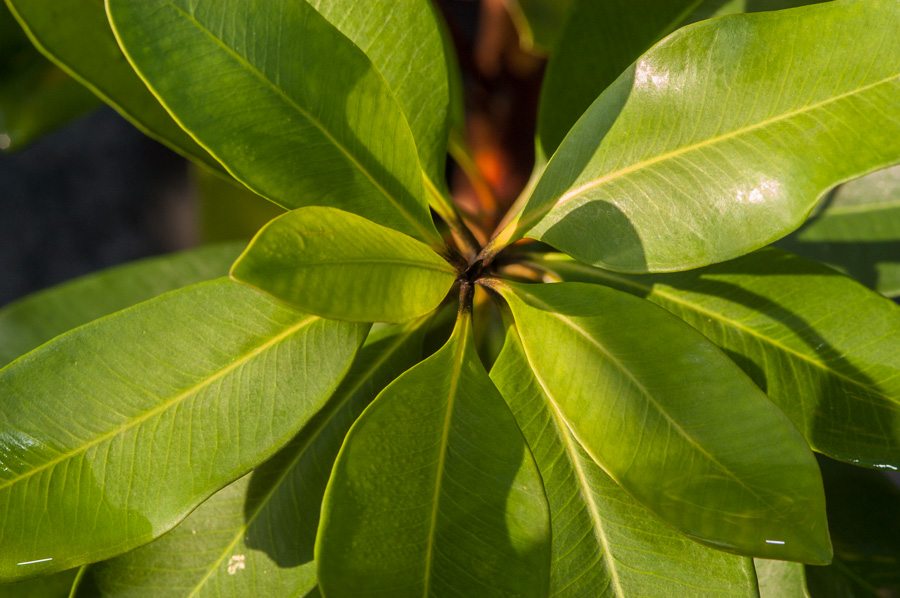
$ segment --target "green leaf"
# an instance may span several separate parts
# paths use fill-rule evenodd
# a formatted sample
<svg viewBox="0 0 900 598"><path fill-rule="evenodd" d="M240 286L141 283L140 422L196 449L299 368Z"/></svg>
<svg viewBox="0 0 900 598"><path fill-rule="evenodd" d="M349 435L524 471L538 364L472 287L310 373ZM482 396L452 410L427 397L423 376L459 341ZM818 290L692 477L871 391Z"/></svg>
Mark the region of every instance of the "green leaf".
<svg viewBox="0 0 900 598"><path fill-rule="evenodd" d="M893 34L900 16L900 5L894 0L842 0L784 11L722 17L679 30L646 53L594 102L553 156L525 207L492 243L492 250L523 234L544 241L586 263L628 272L683 270L733 258L776 240L800 225L821 194L834 185L900 160L900 37Z"/></svg>
<svg viewBox="0 0 900 598"><path fill-rule="evenodd" d="M502 351L491 373L491 377L511 408L533 453L546 487L552 523L551 595L586 596L592 595L627 596L756 596L756 584L750 560L705 547L674 531L641 506L594 463L575 438L557 407L544 392L531 369L517 333L510 327Z"/></svg>
<svg viewBox="0 0 900 598"><path fill-rule="evenodd" d="M686 321L730 354L792 421L814 449L840 460L871 467L900 468L900 307L830 269L777 250L766 250L694 272L652 276L627 276L575 264L567 260L549 260L544 264L567 280L607 284L648 298Z"/></svg>
<svg viewBox="0 0 900 598"><path fill-rule="evenodd" d="M320 409L345 373L365 333L365 326L321 320L289 309L251 289L223 278L168 293L70 332L0 369L0 546L0 579L7 580L52 572L114 556L149 541L175 526L204 499L271 455Z"/></svg>
<svg viewBox="0 0 900 598"><path fill-rule="evenodd" d="M378 392L420 358L425 326L419 321L403 327L392 327L370 335L344 381L322 410L289 445L255 471L212 496L176 528L158 540L119 557L90 567L90 581L102 595L157 596L160 587L179 595L302 596L317 584L312 558L321 502L334 460L348 429Z"/></svg>
<svg viewBox="0 0 900 598"><path fill-rule="evenodd" d="M664 36L688 23L720 15L780 9L812 3L816 0L604 0L574 0L569 17L550 56L542 85L537 128L538 162L544 161L552 155L571 128L601 92L605 89L643 53Z"/></svg>
<svg viewBox="0 0 900 598"><path fill-rule="evenodd" d="M310 4L289 0L218 0L210 3L187 0L107 0L112 27L133 66L180 123L237 178L259 194L289 209L309 205L328 205L350 211L412 235L436 247L442 246L429 212L414 140L400 107L383 78L362 51L327 22Z"/></svg>
<svg viewBox="0 0 900 598"><path fill-rule="evenodd" d="M423 168L431 180L438 185L444 185L451 102L449 70L454 59L452 45L444 46L441 18L430 0L369 0L363 3L356 0L306 0L316 8L326 19L360 48L385 79L395 95L412 131Z"/></svg>
<svg viewBox="0 0 900 598"><path fill-rule="evenodd" d="M169 290L225 275L230 264L240 252L241 244L227 244L142 260L82 277L34 294L3 307L0 314L0 367L58 335L100 317L149 299Z"/></svg>
<svg viewBox="0 0 900 598"><path fill-rule="evenodd" d="M730 360L701 335L657 306L613 289L578 283L527 285L487 279L486 284L501 294L512 311L529 364L544 393L589 455L606 473L654 513L689 536L717 548L762 557L827 564L831 557L821 481L813 456L794 426Z"/></svg>
<svg viewBox="0 0 900 598"><path fill-rule="evenodd" d="M456 269L424 244L403 234L349 213L331 208L311 207L295 210L276 219L262 229L233 266L231 273L235 279L256 286L306 311L328 318L367 322L377 321L400 322L416 318L434 310L449 291L457 277Z"/></svg>
<svg viewBox="0 0 900 598"><path fill-rule="evenodd" d="M804 565L792 562L761 559L755 559L754 564L758 581L759 592L760 598L809 598L809 593L806 586L806 578Z"/></svg>
<svg viewBox="0 0 900 598"><path fill-rule="evenodd" d="M573 5L577 5L578 0L510 0L507 4L513 21L518 31L521 45L524 49L539 53L545 53L556 47L558 41L565 35L564 27L570 14L574 11Z"/></svg>
<svg viewBox="0 0 900 598"><path fill-rule="evenodd" d="M820 210L796 232L779 242L780 247L809 258L824 262L848 274L866 285L889 297L900 297L900 167L893 167L847 183L825 199Z"/></svg>
<svg viewBox="0 0 900 598"><path fill-rule="evenodd" d="M70 75L114 108L144 133L183 155L221 171L219 164L174 122L127 63L110 29L102 4L99 0L6 0L7 4L16 16L38 49Z"/></svg>
<svg viewBox="0 0 900 598"><path fill-rule="evenodd" d="M473 345L469 314L462 313L449 342L432 356L402 375L382 392L352 428L340 452L325 495L316 549L320 586L326 596L349 596L364 588L369 596L463 595L468 596L546 596L550 541L547 507L540 477L513 417L481 365Z"/></svg>

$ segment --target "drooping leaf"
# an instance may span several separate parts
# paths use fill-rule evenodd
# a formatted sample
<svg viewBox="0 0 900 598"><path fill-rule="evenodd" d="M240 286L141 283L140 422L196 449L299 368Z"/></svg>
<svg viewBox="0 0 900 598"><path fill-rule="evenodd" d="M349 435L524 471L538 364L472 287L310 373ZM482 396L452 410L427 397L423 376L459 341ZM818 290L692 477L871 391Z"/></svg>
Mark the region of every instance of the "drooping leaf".
<svg viewBox="0 0 900 598"><path fill-rule="evenodd" d="M808 258L824 262L844 272L870 287L889 297L900 297L900 167L892 167L842 185L835 193L825 198L821 210L794 233L777 244L781 247Z"/></svg>
<svg viewBox="0 0 900 598"><path fill-rule="evenodd" d="M155 258L146 259L82 277L34 294L3 307L0 311L0 367L58 335L90 321L180 287L225 275L230 264L240 252L242 244L223 244Z"/></svg>
<svg viewBox="0 0 900 598"><path fill-rule="evenodd" d="M311 420L296 438L269 461L211 497L176 528L158 540L119 557L90 567L91 585L101 595L157 596L161 586L178 595L205 596L302 596L316 585L315 566L312 560L321 500L335 459L348 429L379 391L420 358L424 326L422 321L402 327L393 327L370 335L348 374L321 413Z"/></svg>
<svg viewBox="0 0 900 598"><path fill-rule="evenodd" d="M817 200L831 186L900 161L900 37L893 34L900 19L900 5L894 0L842 0L784 11L722 17L681 29L648 51L594 102L556 152L524 207L492 244L492 250L523 234L544 241L586 263L626 272L683 270L733 258L774 241L800 225Z"/></svg>
<svg viewBox="0 0 900 598"><path fill-rule="evenodd" d="M434 184L444 185L451 104L449 69L456 56L451 55L453 45L445 46L440 17L430 0L369 0L363 3L356 0L307 0L333 25L363 50L394 92L413 133L423 169Z"/></svg>
<svg viewBox="0 0 900 598"><path fill-rule="evenodd" d="M502 295L511 309L530 367L547 397L588 454L610 476L651 511L692 538L716 547L748 555L826 564L831 558L820 475L808 446L790 422L740 370L709 341L680 320L648 302L610 288L579 283L526 285L490 279L485 283Z"/></svg>
<svg viewBox="0 0 900 598"><path fill-rule="evenodd" d="M114 556L147 542L173 527L204 499L271 455L319 411L343 376L365 334L366 326L328 321L294 311L257 292L224 278L174 291L69 332L6 366L0 373L0 579L9 580L56 571Z"/></svg>
<svg viewBox="0 0 900 598"><path fill-rule="evenodd" d="M794 562L759 559L753 559L757 578L760 598L809 598L809 593L806 586L805 568L803 564Z"/></svg>
<svg viewBox="0 0 900 598"><path fill-rule="evenodd" d="M756 596L756 585L750 560L706 547L687 538L660 521L623 490L589 457L573 435L559 409L544 392L531 369L517 333L510 327L502 352L491 372L491 377L510 406L532 450L546 488L552 523L551 596Z"/></svg>
<svg viewBox="0 0 900 598"><path fill-rule="evenodd" d="M573 5L577 5L577 0L508 0L507 4L510 14L519 34L520 43L525 49L538 53L545 53L556 47L557 43L565 34L564 27L570 14L573 10Z"/></svg>
<svg viewBox="0 0 900 598"><path fill-rule="evenodd" d="M402 375L382 392L352 428L340 452L326 492L316 549L320 585L325 595L347 596L364 589L367 595L396 597L431 595L500 596L546 596L548 579L549 525L546 500L536 467L512 416L479 361L473 345L469 314L462 313L450 341L435 354Z"/></svg>
<svg viewBox="0 0 900 598"><path fill-rule="evenodd" d="M885 468L900 468L900 307L826 267L777 250L765 250L739 259L693 272L652 276L627 276L551 258L544 263L567 280L606 284L643 296L676 314L730 354L793 422L813 448L832 457L860 465Z"/></svg>
<svg viewBox="0 0 900 598"><path fill-rule="evenodd" d="M130 62L176 119L236 177L256 192L289 209L309 205L328 205L350 211L410 234L437 247L441 243L429 213L415 143L401 108L384 80L363 52L325 20L309 3L290 0L108 0L107 7L113 28Z"/></svg>
<svg viewBox="0 0 900 598"><path fill-rule="evenodd" d="M330 318L367 322L377 321L400 322L421 316L435 309L447 294L457 277L456 269L424 244L401 233L346 212L326 207L310 207L295 210L274 220L263 228L233 266L231 273L234 278L262 289L311 313Z"/></svg>
<svg viewBox="0 0 900 598"><path fill-rule="evenodd" d="M217 170L221 168L216 160L197 144L171 118L130 67L118 46L107 21L102 2L98 0L6 0L9 7L17 17L37 47L60 67L120 113L141 131L179 153Z"/></svg>

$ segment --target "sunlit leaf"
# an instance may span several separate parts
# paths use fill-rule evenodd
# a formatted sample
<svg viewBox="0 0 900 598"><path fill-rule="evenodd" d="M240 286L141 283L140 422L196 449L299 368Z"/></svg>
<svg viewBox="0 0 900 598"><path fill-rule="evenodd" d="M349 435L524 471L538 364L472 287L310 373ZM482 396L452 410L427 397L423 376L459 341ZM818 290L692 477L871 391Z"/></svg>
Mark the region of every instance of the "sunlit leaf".
<svg viewBox="0 0 900 598"><path fill-rule="evenodd" d="M241 250L243 244L227 244L142 260L82 277L34 294L3 307L0 311L0 367L59 334L103 316L180 287L225 275L231 263Z"/></svg>
<svg viewBox="0 0 900 598"><path fill-rule="evenodd" d="M756 596L756 585L750 560L705 547L676 532L639 504L595 464L578 442L557 407L543 390L529 364L517 333L510 327L502 352L491 372L491 377L509 404L531 448L545 484L553 527L550 595L661 596Z"/></svg>
<svg viewBox="0 0 900 598"><path fill-rule="evenodd" d="M327 321L288 309L254 290L223 278L168 293L74 330L10 363L0 373L0 570L2 581L52 572L114 556L149 541L173 527L208 496L270 456L320 410L345 373L365 334L366 326Z"/></svg>
<svg viewBox="0 0 900 598"><path fill-rule="evenodd" d="M204 596L303 596L316 585L315 567L312 558L321 501L334 459L350 426L379 391L421 357L423 321L402 327L392 327L371 335L356 358L349 373L320 414L313 418L293 441L258 469L212 496L176 528L158 540L122 556L91 567L89 583L101 595L157 596L160 588L181 595Z"/></svg>
<svg viewBox="0 0 900 598"><path fill-rule="evenodd" d="M856 464L884 468L900 468L900 307L828 268L777 250L766 250L729 262L689 273L649 276L628 276L579 265L570 260L550 258L543 263L567 280L602 283L645 297L677 315L727 351L790 418L814 449L836 458Z"/></svg>
<svg viewBox="0 0 900 598"><path fill-rule="evenodd" d="M900 37L893 34L900 19L900 5L894 0L840 0L823 4L782 11L722 17L681 29L649 50L594 102L556 152L524 207L492 244L495 249L522 235L540 239L586 263L626 272L686 270L742 255L782 237L801 224L820 196L831 186L900 161Z"/></svg>
<svg viewBox="0 0 900 598"><path fill-rule="evenodd" d="M585 450L604 471L657 516L693 538L718 548L756 556L826 564L831 558L821 481L813 456L800 434L741 370L704 337L661 308L611 288L577 283L528 285L489 279L487 284L502 295L512 311L527 360L546 397Z"/></svg>
<svg viewBox="0 0 900 598"><path fill-rule="evenodd" d="M398 322L409 320L434 310L447 294L457 277L456 269L424 244L401 233L346 212L330 208L312 207L295 210L278 218L262 229L232 268L232 277L262 289L306 311L328 318L367 322L377 321Z"/></svg>
<svg viewBox="0 0 900 598"><path fill-rule="evenodd" d="M108 0L107 6L113 28L131 63L177 120L235 176L256 192L289 209L309 205L327 205L347 210L410 234L437 247L441 242L430 216L415 143L401 108L385 81L362 51L333 27L309 4L292 0Z"/></svg>
<svg viewBox="0 0 900 598"><path fill-rule="evenodd" d="M142 131L180 153L215 169L220 169L218 162L199 146L171 118L130 67L115 40L100 0L7 0L7 4L15 13L38 48L63 69L109 104Z"/></svg>

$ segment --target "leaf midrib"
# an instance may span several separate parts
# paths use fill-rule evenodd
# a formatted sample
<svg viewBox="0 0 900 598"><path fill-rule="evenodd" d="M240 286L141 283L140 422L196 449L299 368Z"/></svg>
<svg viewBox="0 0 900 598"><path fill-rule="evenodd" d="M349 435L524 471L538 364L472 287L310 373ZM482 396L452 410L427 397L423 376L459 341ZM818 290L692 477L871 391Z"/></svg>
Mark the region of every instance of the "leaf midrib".
<svg viewBox="0 0 900 598"><path fill-rule="evenodd" d="M368 367L358 378L356 382L333 405L327 414L318 421L306 440L299 446L296 453L286 465L268 490L258 502L250 515L238 529L233 539L222 552L220 557L208 567L207 572L188 594L192 597L197 596L203 587L215 573L219 566L232 551L265 508L289 474L300 461L308 449L353 396L366 382L417 330L417 326L411 326L405 332L398 334L396 340L389 345Z"/></svg>
<svg viewBox="0 0 900 598"><path fill-rule="evenodd" d="M85 452L89 449L128 431L148 420L167 411L195 394L210 384L220 379L251 360L255 357L321 318L314 316L310 316L288 327L268 340L242 355L227 365L221 368L167 400L149 410L84 444L69 450L46 462L0 484L0 492L34 475Z"/></svg>
<svg viewBox="0 0 900 598"><path fill-rule="evenodd" d="M548 210L537 210L531 218L524 218L525 222L520 224L520 227L530 227L552 210L579 197L584 194L609 182L665 161L674 159L682 155L729 140L784 120L810 112L885 84L899 78L900 75L895 74L890 76L854 89L803 107L764 119L754 124L743 127L665 152L656 156L642 160L628 166L603 175L566 192L551 202Z"/></svg>
<svg viewBox="0 0 900 598"><path fill-rule="evenodd" d="M352 165L368 179L375 189L379 191L425 239L433 239L433 234L425 227L409 212L407 208L382 186L367 168L336 138L332 135L322 123L309 112L294 101L286 92L273 82L244 57L229 46L202 23L193 15L177 5L173 0L164 0L165 4L169 6L200 31L208 37L226 53L243 66L254 76L268 87L290 107L296 110L317 129L341 152ZM182 124L176 116L172 114L173 119ZM200 144L203 148L209 151L204 144Z"/></svg>
<svg viewBox="0 0 900 598"><path fill-rule="evenodd" d="M589 274L616 281L624 285L659 296L698 314L707 316L757 339L760 344L769 345L797 359L817 368L862 390L875 394L890 403L896 403L893 399L876 387L870 386L848 376L842 372L829 368L827 364L802 353L771 338L735 320L726 317L720 312L708 310L659 288L655 284L647 285L628 279L616 276L607 271L590 269ZM581 268L579 264L571 264L570 267Z"/></svg>
<svg viewBox="0 0 900 598"><path fill-rule="evenodd" d="M434 557L434 548L441 492L449 440L450 431L458 385L461 374L469 334L467 326L460 328L460 337L454 356L454 360L445 418L441 435L439 459L437 465L437 472L432 502L431 518L428 531L425 559L425 569L423 577L423 598L429 598Z"/></svg>

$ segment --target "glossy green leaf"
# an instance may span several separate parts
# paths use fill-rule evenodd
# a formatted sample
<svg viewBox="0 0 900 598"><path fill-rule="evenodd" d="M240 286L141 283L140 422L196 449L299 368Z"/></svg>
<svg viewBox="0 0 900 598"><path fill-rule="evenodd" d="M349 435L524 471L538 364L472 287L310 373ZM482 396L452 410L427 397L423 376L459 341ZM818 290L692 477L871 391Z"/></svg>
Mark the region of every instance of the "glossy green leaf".
<svg viewBox="0 0 900 598"><path fill-rule="evenodd" d="M900 5L894 0L842 0L784 11L722 17L681 29L647 52L595 101L555 153L524 208L492 244L496 248L523 234L544 241L586 263L628 272L683 270L733 258L776 240L799 226L822 194L833 185L900 161L900 37L893 34L900 19Z"/></svg>
<svg viewBox="0 0 900 598"><path fill-rule="evenodd" d="M575 438L557 407L543 391L529 364L517 333L510 327L502 351L490 375L510 406L533 453L546 487L552 522L551 596L756 596L756 583L750 560L706 547L679 534L641 506L594 463Z"/></svg>
<svg viewBox="0 0 900 598"><path fill-rule="evenodd" d="M240 252L242 244L224 244L170 255L142 260L82 277L34 294L3 307L0 311L0 367L56 336L83 324L179 287L225 275L231 263Z"/></svg>
<svg viewBox="0 0 900 598"><path fill-rule="evenodd" d="M577 5L578 0L509 0L507 4L514 23L518 31L521 45L526 49L539 53L544 53L555 48L558 41L565 33L564 27L570 14L573 10L573 5Z"/></svg>
<svg viewBox="0 0 900 598"><path fill-rule="evenodd" d="M175 118L237 178L258 193L289 209L309 205L328 205L350 211L412 235L437 247L441 244L428 209L415 143L400 107L384 79L358 47L340 33L309 4L292 0L108 0L107 6L113 28L129 60Z"/></svg>
<svg viewBox="0 0 900 598"><path fill-rule="evenodd" d="M487 596L545 596L547 591L550 536L546 499L537 470L513 417L484 370L473 347L469 315L463 313L448 344L432 356L402 375L382 392L352 428L339 455L325 496L316 550L320 586L326 596L352 596L364 588L367 595L396 597L434 595Z"/></svg>
<svg viewBox="0 0 900 598"><path fill-rule="evenodd" d="M446 54L452 51L452 46L444 46L441 18L430 0L366 0L306 0L316 8L323 16L362 50L385 79L397 98L414 136L423 168L435 185L444 185L451 104L451 91L449 75L450 64L456 56Z"/></svg>
<svg viewBox="0 0 900 598"><path fill-rule="evenodd" d="M113 556L147 542L173 527L204 499L275 452L318 412L343 376L365 334L365 326L328 321L294 311L257 292L224 278L174 291L69 332L0 369L0 551L0 579L7 580L61 570Z"/></svg>
<svg viewBox="0 0 900 598"><path fill-rule="evenodd" d="M579 265L567 260L553 260L545 263L565 279L606 284L640 295L673 312L728 352L794 423L814 449L838 459L869 467L900 468L900 307L828 268L777 250L767 250L694 272L652 276L627 276Z"/></svg>
<svg viewBox="0 0 900 598"><path fill-rule="evenodd" d="M231 272L232 277L262 289L306 311L328 318L367 322L377 321L398 322L409 320L434 310L449 291L457 277L456 269L424 244L401 233L349 213L331 208L311 207L295 210L276 219L262 229L234 265Z"/></svg>
<svg viewBox="0 0 900 598"><path fill-rule="evenodd" d="M643 53L667 34L689 23L721 15L781 9L813 3L817 0L604 0L574 0L569 17L548 62L542 86L537 128L538 162L550 157L571 128L597 97L604 90Z"/></svg>
<svg viewBox="0 0 900 598"><path fill-rule="evenodd" d="M900 167L892 167L845 184L824 200L821 210L793 234L779 242L779 246L806 257L824 262L848 274L866 285L890 297L900 297Z"/></svg>
<svg viewBox="0 0 900 598"><path fill-rule="evenodd" d="M809 593L806 586L805 568L803 564L794 562L758 559L754 559L754 563L758 584L760 598L809 598Z"/></svg>
<svg viewBox="0 0 900 598"><path fill-rule="evenodd" d="M110 29L101 0L5 0L34 43L44 54L77 80L114 108L143 132L180 153L215 169L220 169L219 164L191 139L171 118L130 67L118 46Z"/></svg>
<svg viewBox="0 0 900 598"><path fill-rule="evenodd" d="M356 358L350 372L324 408L291 443L255 471L215 494L171 532L151 543L112 560L90 567L90 583L99 596L157 596L160 588L181 596L304 596L316 583L315 566L312 560L321 500L335 459L348 429L378 392L420 358L425 326L420 321L403 327L392 327L372 334Z"/></svg>
<svg viewBox="0 0 900 598"><path fill-rule="evenodd" d="M610 288L578 283L527 285L488 279L488 285L502 295L512 311L529 364L544 393L592 459L610 476L651 511L692 538L718 548L761 557L827 564L831 557L820 476L811 452L792 424L722 352L686 324L651 303Z"/></svg>
<svg viewBox="0 0 900 598"><path fill-rule="evenodd" d="M0 598L68 598L79 569L72 569L67 571L8 584L0 584Z"/></svg>

